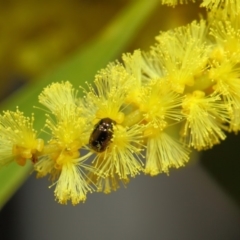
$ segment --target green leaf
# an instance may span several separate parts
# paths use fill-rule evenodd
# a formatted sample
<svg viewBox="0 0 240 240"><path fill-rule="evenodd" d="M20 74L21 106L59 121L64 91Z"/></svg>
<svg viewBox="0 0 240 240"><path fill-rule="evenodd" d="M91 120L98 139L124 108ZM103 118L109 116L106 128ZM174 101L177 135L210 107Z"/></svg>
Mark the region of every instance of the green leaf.
<svg viewBox="0 0 240 240"><path fill-rule="evenodd" d="M22 88L0 105L1 109L15 110L17 104L21 112L22 111L29 116L33 110L33 106L38 106L37 98L42 89L50 83L64 80L68 80L76 87L87 81L92 81L97 71L106 66L109 61L113 61L124 49L127 44L137 33L146 19L156 7L159 1L160 0L153 0L149 1L145 0L135 0L130 3L102 32L96 39L80 50L70 59L48 74L47 74L36 81ZM24 167L20 167L14 163L6 167L3 167L0 171L0 209L21 185L28 176L32 165L29 163ZM44 123L44 114L39 111L35 111L35 129L41 129Z"/></svg>

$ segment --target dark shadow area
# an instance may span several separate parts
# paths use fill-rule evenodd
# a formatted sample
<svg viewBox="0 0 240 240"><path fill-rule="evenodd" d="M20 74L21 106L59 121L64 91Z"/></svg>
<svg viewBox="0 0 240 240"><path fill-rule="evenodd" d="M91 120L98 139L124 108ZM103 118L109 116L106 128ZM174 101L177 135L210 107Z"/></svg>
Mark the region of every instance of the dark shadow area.
<svg viewBox="0 0 240 240"><path fill-rule="evenodd" d="M228 134L227 139L219 145L214 146L214 148L210 150L202 152L201 159L201 164L208 172L218 183L228 194L230 194L240 207L240 189L239 185L240 181L240 136L233 134Z"/></svg>

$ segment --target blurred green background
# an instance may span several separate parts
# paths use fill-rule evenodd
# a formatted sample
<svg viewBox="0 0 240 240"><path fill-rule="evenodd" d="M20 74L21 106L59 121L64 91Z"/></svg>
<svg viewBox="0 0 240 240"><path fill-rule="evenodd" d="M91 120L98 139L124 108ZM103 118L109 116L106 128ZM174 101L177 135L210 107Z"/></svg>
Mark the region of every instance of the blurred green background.
<svg viewBox="0 0 240 240"><path fill-rule="evenodd" d="M88 42L93 40L118 12L131 2L127 0L64 0L60 1L54 0L49 1L45 0L40 1L34 0L18 0L2 1L0 3L0 77L1 81L0 94L1 98L6 97L8 93L12 91L12 84L18 80L20 84L29 81L35 81L44 73L51 70L79 49L84 47ZM139 48L148 50L149 46L154 43L154 38L160 30L166 30L174 26L185 24L196 17L196 12L192 11L194 8L192 4L189 6L181 6L177 8L170 8L158 5L149 18L143 23L137 36L129 41L124 50L129 51ZM122 32L123 36L126 33Z"/></svg>
<svg viewBox="0 0 240 240"><path fill-rule="evenodd" d="M240 204L239 179L239 137L231 135L228 140L208 151L201 153L201 160L194 159L183 169L170 171L170 177L163 175L153 178L141 176L132 181L127 189L122 188L118 191L109 195L99 194L90 195L86 203L76 207L59 205L54 201L53 189L48 189L49 183L46 179L36 180L33 174L11 199L0 212L0 240L22 240L59 239L120 239L185 239L240 239L240 211L237 204ZM182 5L172 8L161 6L157 0L71 0L65 1L48 0L36 1L18 0L0 1L0 88L1 110L12 108L18 105L28 113L34 111L31 106L37 104L37 97L43 87L52 81L68 80L77 86L87 81L92 81L96 72L110 61L121 58L122 52L131 52L135 49L149 50L149 46L154 44L154 37L161 31L185 24L206 14L204 9L200 9L197 4ZM20 171L17 166L9 166L0 173L0 200L1 190L12 179L16 177L18 184L14 183L9 185L12 191L8 191L6 202L29 174L30 165L17 179L16 173ZM38 129L42 126L41 113L36 113Z"/></svg>

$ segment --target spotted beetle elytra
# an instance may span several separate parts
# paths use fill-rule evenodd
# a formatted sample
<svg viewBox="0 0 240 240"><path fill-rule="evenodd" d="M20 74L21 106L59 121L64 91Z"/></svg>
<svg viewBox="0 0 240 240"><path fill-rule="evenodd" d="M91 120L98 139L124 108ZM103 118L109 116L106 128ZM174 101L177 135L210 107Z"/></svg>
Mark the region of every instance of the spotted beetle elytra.
<svg viewBox="0 0 240 240"><path fill-rule="evenodd" d="M109 118L103 118L96 124L94 129L89 139L89 144L91 148L97 152L104 152L111 142L112 137L113 133L113 125L117 124L116 123L115 121Z"/></svg>

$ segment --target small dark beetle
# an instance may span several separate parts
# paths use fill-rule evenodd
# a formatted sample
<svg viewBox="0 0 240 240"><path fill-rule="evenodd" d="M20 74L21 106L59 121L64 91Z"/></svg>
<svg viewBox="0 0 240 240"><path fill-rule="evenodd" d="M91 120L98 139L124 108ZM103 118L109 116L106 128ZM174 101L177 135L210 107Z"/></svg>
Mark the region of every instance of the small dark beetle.
<svg viewBox="0 0 240 240"><path fill-rule="evenodd" d="M103 118L96 124L94 129L90 137L89 142L90 147L97 152L101 152L105 151L109 144L110 144L113 133L113 125L117 123L113 120L109 118Z"/></svg>

